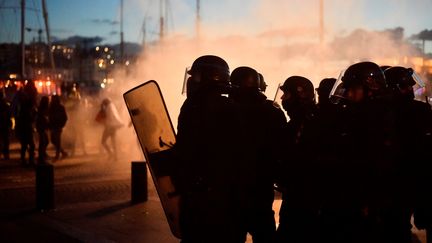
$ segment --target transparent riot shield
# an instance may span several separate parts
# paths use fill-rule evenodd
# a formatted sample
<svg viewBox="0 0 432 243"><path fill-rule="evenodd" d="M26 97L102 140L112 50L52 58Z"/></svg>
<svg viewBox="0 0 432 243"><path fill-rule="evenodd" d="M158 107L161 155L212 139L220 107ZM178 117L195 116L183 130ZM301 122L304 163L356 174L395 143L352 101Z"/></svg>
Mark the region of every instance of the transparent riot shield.
<svg viewBox="0 0 432 243"><path fill-rule="evenodd" d="M133 124L140 143L163 208L173 235L180 239L179 218L179 197L172 182L171 173L173 169L173 163L175 163L170 155L171 149L176 141L175 133L160 89L156 81L151 80L128 91L123 95Z"/></svg>

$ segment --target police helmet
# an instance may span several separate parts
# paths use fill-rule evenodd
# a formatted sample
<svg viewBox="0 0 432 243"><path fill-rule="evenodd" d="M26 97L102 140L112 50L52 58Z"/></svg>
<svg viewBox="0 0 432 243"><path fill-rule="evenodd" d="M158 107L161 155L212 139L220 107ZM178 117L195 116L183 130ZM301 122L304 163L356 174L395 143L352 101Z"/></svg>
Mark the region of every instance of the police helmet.
<svg viewBox="0 0 432 243"><path fill-rule="evenodd" d="M254 69L249 67L243 66L242 66L233 70L230 77L231 85L236 88L243 89L254 89L259 90L260 86L260 80L258 72Z"/></svg>
<svg viewBox="0 0 432 243"><path fill-rule="evenodd" d="M186 69L185 78L183 88L183 93L186 92L188 96L204 87L225 87L229 86L229 78L230 72L229 67L226 61L218 56L210 55L205 55L196 59L193 63L190 69Z"/></svg>
<svg viewBox="0 0 432 243"><path fill-rule="evenodd" d="M388 85L392 88L396 88L399 86L413 86L417 83L416 82L413 77L414 72L413 69L409 68L405 68L400 66L396 66L386 69L384 72Z"/></svg>
<svg viewBox="0 0 432 243"><path fill-rule="evenodd" d="M379 91L385 89L387 86L384 74L382 70L376 63L370 62L361 62L352 65L345 71L342 77L343 86L347 88L355 86L362 86L372 91Z"/></svg>
<svg viewBox="0 0 432 243"><path fill-rule="evenodd" d="M292 98L294 99L298 99L314 101L314 88L312 82L308 79L304 77L300 76L292 76L288 78L280 88L284 93L289 93Z"/></svg>

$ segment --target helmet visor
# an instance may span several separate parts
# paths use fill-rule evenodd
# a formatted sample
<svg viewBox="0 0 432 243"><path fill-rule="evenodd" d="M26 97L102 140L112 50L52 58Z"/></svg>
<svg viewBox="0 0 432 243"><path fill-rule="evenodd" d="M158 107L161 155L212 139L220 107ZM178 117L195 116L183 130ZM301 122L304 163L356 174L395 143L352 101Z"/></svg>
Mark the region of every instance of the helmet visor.
<svg viewBox="0 0 432 243"><path fill-rule="evenodd" d="M188 81L191 76L190 72L191 68L190 66L185 68L184 78L183 87L182 85L182 90L181 94L185 96L186 94L187 96L187 91Z"/></svg>
<svg viewBox="0 0 432 243"><path fill-rule="evenodd" d="M426 85L422 78L415 72L413 72L412 77L414 79L415 83L413 86L413 90L416 101L417 100L428 103L427 96L428 98L428 95L426 91Z"/></svg>
<svg viewBox="0 0 432 243"><path fill-rule="evenodd" d="M332 104L336 104L340 103L340 101L347 98L346 95L346 89L343 85L342 78L346 70L343 70L338 77L338 78L334 84L329 96L330 102L334 103Z"/></svg>
<svg viewBox="0 0 432 243"><path fill-rule="evenodd" d="M283 92L281 88L283 84L279 83L275 93L273 102L277 104L281 107L282 103L282 97L284 92Z"/></svg>

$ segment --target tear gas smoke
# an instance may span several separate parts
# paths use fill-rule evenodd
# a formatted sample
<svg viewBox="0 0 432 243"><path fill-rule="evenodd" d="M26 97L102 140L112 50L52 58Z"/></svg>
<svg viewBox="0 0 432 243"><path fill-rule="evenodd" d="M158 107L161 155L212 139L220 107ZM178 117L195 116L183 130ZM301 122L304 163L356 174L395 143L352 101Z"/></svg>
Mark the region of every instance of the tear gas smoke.
<svg viewBox="0 0 432 243"><path fill-rule="evenodd" d="M368 60L376 62L380 65L393 65L414 66L409 57L418 54L418 50L413 46L407 43L403 35L403 29L394 29L386 31L371 31L359 29L348 34L342 35L333 33L339 26L332 26L334 19L330 16L330 23L326 23L326 34L324 43L319 43L318 32L318 3L305 3L301 1L295 1L272 3L268 1L256 1L255 5L239 14L239 18L223 21L224 14L222 10L217 18L201 24L201 36L195 38L190 29L182 29L172 32L161 41L145 47L136 63L116 72L115 77L116 82L111 86L107 94L115 101L125 121L130 121L122 98L124 92L148 80L154 79L159 83L169 110L172 121L176 127L178 114L185 97L181 95L182 86L185 69L199 56L209 54L217 55L225 59L230 66L231 70L239 66L251 66L263 74L268 85L267 96L272 100L278 84L293 75L299 75L307 77L317 87L321 79L329 77L337 77L341 71L354 62ZM352 23L358 23L361 27L362 13L352 9L359 7L354 3L341 3L341 11L349 11ZM190 12L185 18L191 18L193 11L185 2L178 0L171 5L178 4L180 13ZM122 129L123 142L136 145L136 140L129 129ZM236 4L231 1L227 8Z"/></svg>

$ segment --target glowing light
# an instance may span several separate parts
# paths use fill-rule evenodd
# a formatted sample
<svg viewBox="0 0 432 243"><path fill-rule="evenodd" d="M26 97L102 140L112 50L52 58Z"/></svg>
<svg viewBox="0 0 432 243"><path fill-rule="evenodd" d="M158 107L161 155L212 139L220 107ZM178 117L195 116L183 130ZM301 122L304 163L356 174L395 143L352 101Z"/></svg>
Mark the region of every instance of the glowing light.
<svg viewBox="0 0 432 243"><path fill-rule="evenodd" d="M17 74L10 74L9 77L11 79L16 79L17 78Z"/></svg>
<svg viewBox="0 0 432 243"><path fill-rule="evenodd" d="M131 63L128 61L126 61L125 64L127 66Z"/></svg>
<svg viewBox="0 0 432 243"><path fill-rule="evenodd" d="M107 55L107 59L110 59L111 57L111 55Z"/></svg>
<svg viewBox="0 0 432 243"><path fill-rule="evenodd" d="M51 84L50 80L49 82L48 80L46 83L46 86L50 86Z"/></svg>
<svg viewBox="0 0 432 243"><path fill-rule="evenodd" d="M99 68L102 68L103 67L103 63L102 62L98 64Z"/></svg>
<svg viewBox="0 0 432 243"><path fill-rule="evenodd" d="M38 70L37 74L40 75L41 74L41 70Z"/></svg>
<svg viewBox="0 0 432 243"><path fill-rule="evenodd" d="M112 60L111 59L110 64L114 64L114 60Z"/></svg>
<svg viewBox="0 0 432 243"><path fill-rule="evenodd" d="M100 47L98 46L96 46L95 50L98 51L100 50Z"/></svg>
<svg viewBox="0 0 432 243"><path fill-rule="evenodd" d="M104 88L106 87L105 83L101 83L101 88L105 89Z"/></svg>
<svg viewBox="0 0 432 243"><path fill-rule="evenodd" d="M109 48L107 47L105 47L104 50L106 52L108 52Z"/></svg>
<svg viewBox="0 0 432 243"><path fill-rule="evenodd" d="M38 83L39 87L42 87L43 85L43 84L40 80Z"/></svg>
<svg viewBox="0 0 432 243"><path fill-rule="evenodd" d="M107 79L105 77L103 80L103 83L106 83L107 81Z"/></svg>

